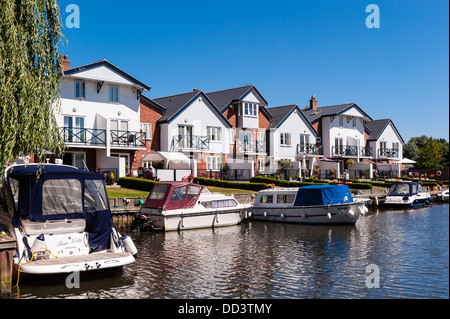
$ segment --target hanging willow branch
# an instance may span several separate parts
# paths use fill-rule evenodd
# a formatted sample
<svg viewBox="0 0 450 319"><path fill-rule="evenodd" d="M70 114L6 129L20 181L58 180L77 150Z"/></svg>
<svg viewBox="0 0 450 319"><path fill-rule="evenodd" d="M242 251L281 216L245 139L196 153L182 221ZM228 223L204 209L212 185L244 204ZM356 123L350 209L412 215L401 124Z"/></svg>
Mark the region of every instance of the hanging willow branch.
<svg viewBox="0 0 450 319"><path fill-rule="evenodd" d="M43 162L46 150L60 155L65 147L56 120L55 116L59 109L60 94L59 89L59 74L62 70L58 50L58 46L61 36L61 20L59 8L56 0L0 0L0 168L0 172L3 176L5 164L22 155L35 154L35 161Z"/></svg>

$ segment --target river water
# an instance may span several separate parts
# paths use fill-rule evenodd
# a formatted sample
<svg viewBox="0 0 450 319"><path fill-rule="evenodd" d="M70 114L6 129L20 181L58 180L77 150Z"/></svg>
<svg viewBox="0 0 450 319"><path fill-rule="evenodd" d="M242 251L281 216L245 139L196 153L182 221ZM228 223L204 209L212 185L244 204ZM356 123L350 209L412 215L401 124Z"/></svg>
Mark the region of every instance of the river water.
<svg viewBox="0 0 450 319"><path fill-rule="evenodd" d="M67 288L65 277L20 278L18 297L23 299L40 298L223 298L387 298L449 298L449 204L434 204L427 207L411 210L384 210L372 209L369 214L359 219L355 226L314 226L246 221L239 225L230 227L163 233L135 233L131 235L139 251L139 256L135 263L119 271L86 275L82 273L79 288Z"/></svg>

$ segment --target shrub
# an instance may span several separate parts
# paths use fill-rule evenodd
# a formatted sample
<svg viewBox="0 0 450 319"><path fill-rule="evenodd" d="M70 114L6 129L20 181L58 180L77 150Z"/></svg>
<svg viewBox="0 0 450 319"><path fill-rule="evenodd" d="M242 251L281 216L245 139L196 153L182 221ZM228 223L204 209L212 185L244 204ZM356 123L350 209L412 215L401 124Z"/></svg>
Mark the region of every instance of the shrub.
<svg viewBox="0 0 450 319"><path fill-rule="evenodd" d="M154 184L159 182L155 181L146 179L129 177L120 177L118 183L121 187L132 189L145 191L149 191L150 192Z"/></svg>

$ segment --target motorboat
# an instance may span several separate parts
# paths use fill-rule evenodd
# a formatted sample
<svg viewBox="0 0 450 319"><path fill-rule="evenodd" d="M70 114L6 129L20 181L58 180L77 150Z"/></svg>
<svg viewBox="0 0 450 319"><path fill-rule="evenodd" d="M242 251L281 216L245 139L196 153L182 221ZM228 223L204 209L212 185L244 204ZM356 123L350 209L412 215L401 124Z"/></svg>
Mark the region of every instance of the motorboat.
<svg viewBox="0 0 450 319"><path fill-rule="evenodd" d="M273 188L259 191L256 198L250 214L251 219L264 221L307 224L355 224L359 217L368 211L364 200L358 201L353 200L351 193L347 185L311 185L298 188Z"/></svg>
<svg viewBox="0 0 450 319"><path fill-rule="evenodd" d="M212 193L203 186L185 181L173 182L156 183L153 187L139 213L138 216L141 220L137 220L133 221L135 227L144 225L147 229L168 231L227 226L239 224L245 216L251 205L240 204L233 196L217 193Z"/></svg>
<svg viewBox="0 0 450 319"><path fill-rule="evenodd" d="M134 262L137 254L136 248L129 235L121 235L115 228L112 220L103 175L78 169L73 166L49 164L42 165L28 164L11 166L7 168L2 181L2 191L6 208L4 213L11 222L10 228L16 240L17 248L13 258L14 265L21 273L36 274L47 274L70 273L77 271L87 271L120 267Z"/></svg>
<svg viewBox="0 0 450 319"><path fill-rule="evenodd" d="M384 202L383 206L394 208L407 208L411 207L411 208L423 206L429 204L432 200L429 192L425 191L421 184L416 182L397 182L392 184Z"/></svg>
<svg viewBox="0 0 450 319"><path fill-rule="evenodd" d="M449 191L448 189L444 191L437 196L439 197L441 201L445 202L449 202Z"/></svg>

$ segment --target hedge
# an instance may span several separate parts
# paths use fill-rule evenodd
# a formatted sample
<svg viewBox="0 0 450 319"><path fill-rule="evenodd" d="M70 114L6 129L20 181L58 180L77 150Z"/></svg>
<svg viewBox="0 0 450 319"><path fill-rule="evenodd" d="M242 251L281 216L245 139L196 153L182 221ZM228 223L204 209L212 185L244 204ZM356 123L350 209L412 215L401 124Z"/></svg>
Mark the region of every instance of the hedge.
<svg viewBox="0 0 450 319"><path fill-rule="evenodd" d="M199 177L195 177L193 182L206 186L214 186L226 188L230 188L243 189L255 191L266 189L271 187L265 184L267 183L252 183L254 182L246 183L237 182L218 180Z"/></svg>
<svg viewBox="0 0 450 319"><path fill-rule="evenodd" d="M159 182L155 181L146 179L130 177L121 177L120 179L119 177L118 185L125 188L139 190L145 191L149 191L150 192L154 184Z"/></svg>
<svg viewBox="0 0 450 319"><path fill-rule="evenodd" d="M288 181L284 180L280 180L273 178L260 176L256 176L251 178L250 182L255 183L275 184L276 186L285 187L299 187L316 184L318 183L304 182ZM323 184L327 184L329 183L325 183Z"/></svg>

